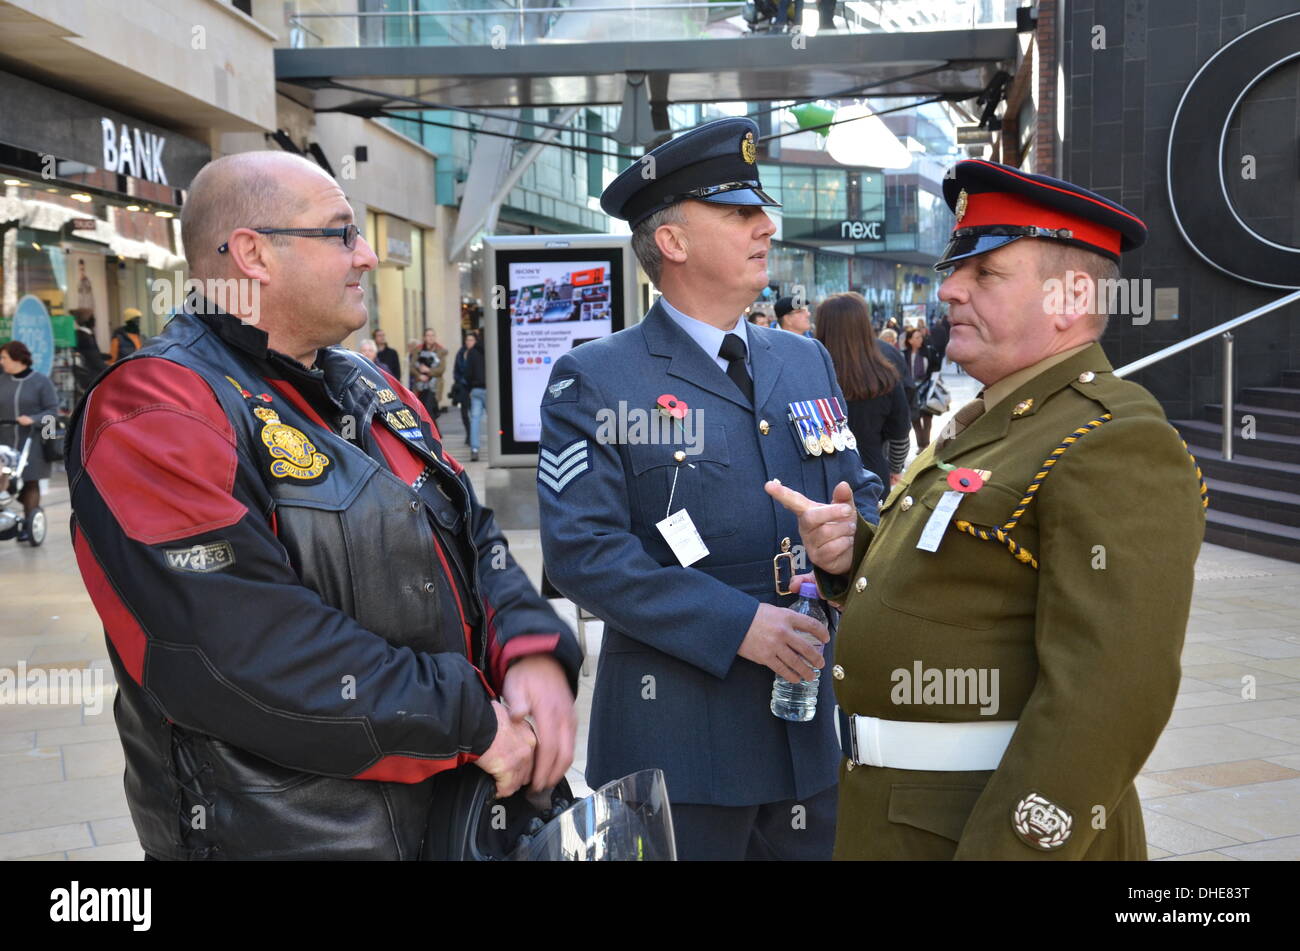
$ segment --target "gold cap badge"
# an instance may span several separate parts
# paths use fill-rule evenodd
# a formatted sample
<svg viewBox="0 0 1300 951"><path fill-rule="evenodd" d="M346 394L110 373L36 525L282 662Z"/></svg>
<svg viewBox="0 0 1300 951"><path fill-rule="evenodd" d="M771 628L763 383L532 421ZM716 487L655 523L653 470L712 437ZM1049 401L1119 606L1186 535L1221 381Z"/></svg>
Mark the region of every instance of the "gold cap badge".
<svg viewBox="0 0 1300 951"><path fill-rule="evenodd" d="M755 139L752 132L746 132L741 144L741 154L744 161L748 164L755 164L757 157L757 151Z"/></svg>
<svg viewBox="0 0 1300 951"><path fill-rule="evenodd" d="M964 216L967 209L968 201L968 194L964 188L959 193L955 208L955 214L958 225Z"/></svg>

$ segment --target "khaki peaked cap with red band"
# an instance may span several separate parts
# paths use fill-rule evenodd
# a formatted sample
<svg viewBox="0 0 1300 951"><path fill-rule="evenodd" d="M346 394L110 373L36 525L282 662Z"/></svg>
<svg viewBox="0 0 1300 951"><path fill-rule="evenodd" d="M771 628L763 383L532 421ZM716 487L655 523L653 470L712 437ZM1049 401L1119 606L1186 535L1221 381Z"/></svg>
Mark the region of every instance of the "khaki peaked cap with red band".
<svg viewBox="0 0 1300 951"><path fill-rule="evenodd" d="M950 168L943 182L944 199L957 218L949 243L934 269L941 270L954 266L958 261L983 254L1021 238L1038 238L1079 247L1118 261L1121 253L1143 245L1148 231L1143 221L1120 205L1086 189L1058 179L983 160L965 160Z"/></svg>

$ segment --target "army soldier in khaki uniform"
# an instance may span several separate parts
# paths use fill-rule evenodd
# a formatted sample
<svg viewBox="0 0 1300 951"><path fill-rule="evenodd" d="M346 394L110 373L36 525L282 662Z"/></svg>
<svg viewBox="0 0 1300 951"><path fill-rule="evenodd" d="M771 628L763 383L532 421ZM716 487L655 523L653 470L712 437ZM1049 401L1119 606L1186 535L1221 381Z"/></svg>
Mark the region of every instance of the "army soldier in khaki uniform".
<svg viewBox="0 0 1300 951"><path fill-rule="evenodd" d="M945 197L959 220L938 269L951 269L938 294L948 305L953 330L947 354L986 387L919 456L883 504L878 528L853 515L844 486L824 505L773 483L768 491L800 515L800 530L825 595L845 604L832 670L838 702L843 765L835 856L848 859L1144 859L1147 851L1140 804L1133 782L1173 710L1193 583L1193 566L1204 531L1204 488L1197 466L1155 399L1144 388L1117 378L1098 342L1107 318L1088 305L1095 280L1117 278L1119 253L1142 244L1146 227L1125 209L1075 185L988 162L964 161L945 180Z"/></svg>

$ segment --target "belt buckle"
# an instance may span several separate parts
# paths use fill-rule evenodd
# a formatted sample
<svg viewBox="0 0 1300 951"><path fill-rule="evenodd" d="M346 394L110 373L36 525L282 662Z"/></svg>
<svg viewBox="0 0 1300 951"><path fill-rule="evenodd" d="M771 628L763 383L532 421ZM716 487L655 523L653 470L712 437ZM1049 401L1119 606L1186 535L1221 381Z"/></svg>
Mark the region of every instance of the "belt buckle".
<svg viewBox="0 0 1300 951"><path fill-rule="evenodd" d="M777 595L791 595L796 593L793 589L793 580L796 575L795 556L791 550L791 542L789 537L785 537L781 544L782 550L773 559L773 571L774 587ZM787 558L790 572L790 586L788 590L783 590L781 578L781 558Z"/></svg>
<svg viewBox="0 0 1300 951"><path fill-rule="evenodd" d="M852 770L855 766L862 765L858 744L858 739L854 721L856 716L848 714L841 708L837 707L837 723L840 742L841 752L845 754L848 761L848 769ZM848 736L847 744L843 741L845 731Z"/></svg>

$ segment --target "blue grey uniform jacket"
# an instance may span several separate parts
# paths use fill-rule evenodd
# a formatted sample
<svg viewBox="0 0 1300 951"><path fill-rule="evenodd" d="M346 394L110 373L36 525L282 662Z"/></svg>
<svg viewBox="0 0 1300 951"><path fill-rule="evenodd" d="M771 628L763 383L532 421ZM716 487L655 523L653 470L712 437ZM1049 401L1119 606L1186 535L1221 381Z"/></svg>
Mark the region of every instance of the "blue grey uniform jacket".
<svg viewBox="0 0 1300 951"><path fill-rule="evenodd" d="M841 396L829 355L819 342L781 331L748 326L756 411L720 367L657 304L639 325L571 350L556 363L543 398L539 486L542 542L547 573L560 592L606 621L591 715L586 780L594 787L640 768L662 767L673 802L749 805L810 796L835 784L840 756L833 727L834 699L830 675L822 677L815 720L795 724L775 718L769 708L774 672L736 655L761 602L789 606L795 598L775 594L772 561L784 538L799 546L796 518L764 493L764 482L772 477L818 501L827 501L838 481L848 481L862 516L875 524L881 483L851 450L806 459L787 421L789 402ZM669 513L686 508L710 553L683 568L655 525ZM673 425L678 444L651 443L636 430L666 394L686 402L695 429Z"/></svg>

